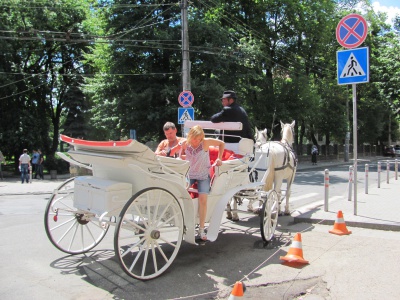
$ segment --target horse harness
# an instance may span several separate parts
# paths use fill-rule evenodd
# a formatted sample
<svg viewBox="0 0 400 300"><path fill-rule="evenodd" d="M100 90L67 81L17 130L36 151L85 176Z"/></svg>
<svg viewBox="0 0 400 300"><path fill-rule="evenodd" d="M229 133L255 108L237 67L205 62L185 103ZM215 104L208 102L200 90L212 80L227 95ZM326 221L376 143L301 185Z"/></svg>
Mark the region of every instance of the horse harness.
<svg viewBox="0 0 400 300"><path fill-rule="evenodd" d="M298 159L296 154L292 147L286 142L284 143L279 141L275 141L275 143L277 143L281 145L285 151L285 153L282 165L281 167L278 167L274 169L276 171L283 170L287 168L294 170L297 168ZM290 164L292 154L293 156L294 163L293 168ZM267 157L269 153L269 148L268 150L268 152Z"/></svg>

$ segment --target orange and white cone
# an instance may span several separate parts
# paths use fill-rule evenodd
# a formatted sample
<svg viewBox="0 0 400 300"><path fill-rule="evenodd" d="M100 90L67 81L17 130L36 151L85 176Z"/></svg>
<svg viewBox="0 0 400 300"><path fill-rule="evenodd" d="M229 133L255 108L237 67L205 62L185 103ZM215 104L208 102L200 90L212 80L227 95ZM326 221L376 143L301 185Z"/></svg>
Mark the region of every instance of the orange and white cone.
<svg viewBox="0 0 400 300"><path fill-rule="evenodd" d="M229 298L227 299L230 300L235 300L240 298L238 297L243 297L245 289L245 287L244 283L237 281L234 286Z"/></svg>
<svg viewBox="0 0 400 300"><path fill-rule="evenodd" d="M331 230L329 230L329 233L340 235L346 235L351 234L351 231L348 230L344 221L342 211L338 211L337 218L334 224L334 228Z"/></svg>
<svg viewBox="0 0 400 300"><path fill-rule="evenodd" d="M294 238L292 242L292 246L290 247L288 252L286 256L281 256L280 259L289 262L302 263L307 264L310 262L303 258L303 254L302 245L301 234L297 233Z"/></svg>

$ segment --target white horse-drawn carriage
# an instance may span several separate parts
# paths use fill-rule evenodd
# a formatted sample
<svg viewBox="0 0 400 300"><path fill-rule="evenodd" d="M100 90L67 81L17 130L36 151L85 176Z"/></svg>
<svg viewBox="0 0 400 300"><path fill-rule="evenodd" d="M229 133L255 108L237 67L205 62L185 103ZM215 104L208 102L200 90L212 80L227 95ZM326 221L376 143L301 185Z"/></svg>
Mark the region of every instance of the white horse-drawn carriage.
<svg viewBox="0 0 400 300"><path fill-rule="evenodd" d="M46 208L45 215L45 229L48 237L55 247L64 252L71 254L79 254L87 252L100 243L111 225L115 225L114 238L114 246L115 254L123 269L128 275L141 280L152 279L162 274L171 264L179 251L182 241L195 244L196 224L198 224L198 202L194 191L189 188L187 175L189 167L188 161L166 157L156 156L152 150L135 140L98 142L76 139L61 135L60 140L71 145L68 155L58 154L71 163L91 169L93 176L81 176L69 179L55 190ZM232 199L248 198L261 204L260 219L262 239L267 242L273 238L277 223L280 197L274 190L264 191L267 174L260 181L250 182L249 175L257 165L250 168L253 152L253 141L243 139L236 145L232 145L236 151L218 167L214 167L207 207L206 221L208 225L207 237L209 241L215 241L218 235L222 217L228 202ZM211 128L225 130L240 128L241 123L225 123L215 124L204 121L185 122L185 128L198 124L204 128ZM262 146L260 151L269 156L271 152Z"/></svg>

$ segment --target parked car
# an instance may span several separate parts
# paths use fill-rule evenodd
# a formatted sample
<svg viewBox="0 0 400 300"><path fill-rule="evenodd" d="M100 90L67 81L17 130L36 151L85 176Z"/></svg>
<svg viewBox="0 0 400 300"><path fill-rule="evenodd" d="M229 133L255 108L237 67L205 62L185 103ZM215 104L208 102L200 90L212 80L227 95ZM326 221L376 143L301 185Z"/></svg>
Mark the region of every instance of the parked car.
<svg viewBox="0 0 400 300"><path fill-rule="evenodd" d="M388 156L395 157L395 148L392 146L385 146L384 151L384 156Z"/></svg>
<svg viewBox="0 0 400 300"><path fill-rule="evenodd" d="M394 147L395 153L396 156L400 156L400 145L397 145Z"/></svg>

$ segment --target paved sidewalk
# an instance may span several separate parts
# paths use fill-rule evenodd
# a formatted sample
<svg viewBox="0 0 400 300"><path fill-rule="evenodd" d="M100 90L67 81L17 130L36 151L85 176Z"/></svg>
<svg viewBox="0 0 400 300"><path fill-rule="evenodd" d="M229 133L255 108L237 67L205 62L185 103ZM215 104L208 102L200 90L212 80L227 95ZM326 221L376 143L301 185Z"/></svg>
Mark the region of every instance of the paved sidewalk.
<svg viewBox="0 0 400 300"><path fill-rule="evenodd" d="M382 181L380 189L376 185L368 189L368 194L365 194L364 189L358 188L357 201L355 205L354 200L354 194L351 201L347 199L340 199L332 201L328 201L328 208L325 212L324 203L319 203L312 206L306 207L296 211L292 214L295 223L305 222L308 223L318 223L328 225L333 225L337 218L338 211L342 211L344 220L347 226L356 227L385 230L400 231L400 195L400 180L395 180L393 176L388 183Z"/></svg>
<svg viewBox="0 0 400 300"><path fill-rule="evenodd" d="M356 227L385 230L400 231L400 175L396 181L394 169L391 163L391 170L389 174L389 183L387 183L386 172L384 176L381 176L380 188L378 188L376 182L369 184L368 190L368 194L365 194L365 188L359 177L358 187L357 200L354 204L354 189L352 194L351 201L347 199L338 199L334 200L328 199L327 211L325 211L324 201L309 206L303 207L291 214L295 223L307 222L305 223L318 223L328 225L333 225L337 219L338 211L342 211L346 225L352 227ZM379 157L371 160L359 160L359 165L366 163L376 164L378 160L382 162L388 158ZM328 168L333 165L352 164L348 162L322 162L320 166ZM299 170L313 167L304 163L303 166L299 166Z"/></svg>
<svg viewBox="0 0 400 300"><path fill-rule="evenodd" d="M70 174L64 174L60 175L57 175L57 179L50 179L50 175L45 175L44 180L34 179L33 178L32 183L26 183L22 184L20 177L6 177L2 180L0 180L0 195L13 195L36 194L50 194L60 185L66 180L70 178Z"/></svg>

